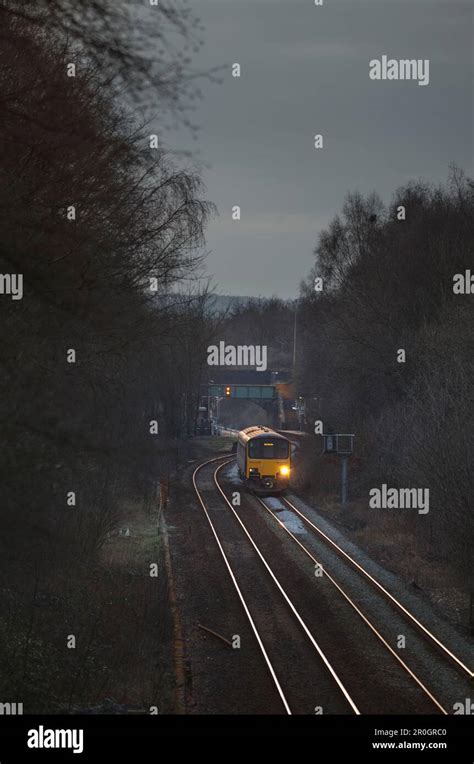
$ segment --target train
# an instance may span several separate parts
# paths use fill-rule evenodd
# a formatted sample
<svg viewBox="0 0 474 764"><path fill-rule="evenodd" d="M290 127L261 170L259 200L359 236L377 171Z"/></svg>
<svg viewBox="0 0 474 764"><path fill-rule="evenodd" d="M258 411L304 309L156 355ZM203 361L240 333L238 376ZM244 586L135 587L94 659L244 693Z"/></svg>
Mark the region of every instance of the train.
<svg viewBox="0 0 474 764"><path fill-rule="evenodd" d="M291 462L292 450L290 441L284 436L264 426L257 425L241 430L237 435L237 461L239 476L247 487L257 494L280 494L289 487L292 466Z"/></svg>

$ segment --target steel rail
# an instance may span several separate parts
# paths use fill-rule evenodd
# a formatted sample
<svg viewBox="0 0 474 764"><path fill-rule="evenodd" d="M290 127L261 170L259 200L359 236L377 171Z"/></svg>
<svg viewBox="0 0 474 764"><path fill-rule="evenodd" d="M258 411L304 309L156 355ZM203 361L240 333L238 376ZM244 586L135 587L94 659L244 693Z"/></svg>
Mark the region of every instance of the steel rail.
<svg viewBox="0 0 474 764"><path fill-rule="evenodd" d="M192 478L194 488L198 499L210 526L216 542L238 596L256 639L280 698L285 710L288 715L292 714L289 705L275 671L249 609L220 540L201 494L197 486L197 475L204 467L225 457L217 457L200 464L194 471Z"/></svg>
<svg viewBox="0 0 474 764"><path fill-rule="evenodd" d="M403 615L407 619L420 631L424 634L427 639L439 649L444 656L449 660L464 674L471 680L474 678L474 672L438 638L374 577L361 565L346 552L288 499L281 496L281 500L289 507L329 545L334 549L336 553L346 561L382 593L384 597L392 603Z"/></svg>
<svg viewBox="0 0 474 764"><path fill-rule="evenodd" d="M448 715L448 712L419 678L402 659L385 639L375 626L327 570L323 564L318 561L310 551L285 525L265 503L260 497L256 497L262 505L274 519L277 523L293 540L312 561L315 565L319 565L323 573L360 617L376 636L384 646L427 696L442 714Z"/></svg>
<svg viewBox="0 0 474 764"><path fill-rule="evenodd" d="M309 640L345 698L354 713L360 716L360 712L340 678L323 651L311 633L306 624L291 600L275 575L240 517L219 484L217 476L221 469L232 460L230 460L218 466L214 473L214 481L217 488L234 515L269 574L275 584L292 612L298 621Z"/></svg>

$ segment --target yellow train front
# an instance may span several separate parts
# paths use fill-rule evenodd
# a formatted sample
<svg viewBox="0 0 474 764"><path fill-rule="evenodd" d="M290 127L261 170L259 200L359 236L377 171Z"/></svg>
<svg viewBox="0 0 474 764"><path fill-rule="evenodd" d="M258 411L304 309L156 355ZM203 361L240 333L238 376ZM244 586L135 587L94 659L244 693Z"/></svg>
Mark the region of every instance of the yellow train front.
<svg viewBox="0 0 474 764"><path fill-rule="evenodd" d="M289 485L291 469L291 450L289 440L281 435L264 426L251 426L239 432L237 446L237 462L240 476L247 486L257 493L268 494L278 494L285 490Z"/></svg>

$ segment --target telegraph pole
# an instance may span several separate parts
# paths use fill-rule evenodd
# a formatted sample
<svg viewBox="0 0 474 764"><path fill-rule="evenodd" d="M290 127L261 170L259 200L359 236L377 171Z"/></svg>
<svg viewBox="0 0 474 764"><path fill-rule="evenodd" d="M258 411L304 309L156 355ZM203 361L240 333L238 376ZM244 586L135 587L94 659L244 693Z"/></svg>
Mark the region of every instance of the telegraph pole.
<svg viewBox="0 0 474 764"><path fill-rule="evenodd" d="M295 303L294 320L293 345L293 379L295 375L296 359L296 344L297 322L297 316L298 302L298 298Z"/></svg>
<svg viewBox="0 0 474 764"><path fill-rule="evenodd" d="M348 465L348 458L346 455L342 455L341 458L341 502L342 506L345 506L347 502L347 495L348 473L347 467Z"/></svg>

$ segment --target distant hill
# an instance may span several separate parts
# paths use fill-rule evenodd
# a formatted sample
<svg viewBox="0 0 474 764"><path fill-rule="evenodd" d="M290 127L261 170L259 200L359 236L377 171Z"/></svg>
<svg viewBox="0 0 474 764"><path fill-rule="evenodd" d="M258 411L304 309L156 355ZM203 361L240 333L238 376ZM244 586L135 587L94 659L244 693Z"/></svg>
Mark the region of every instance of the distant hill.
<svg viewBox="0 0 474 764"><path fill-rule="evenodd" d="M263 297L256 297L237 295L228 295L208 294L206 304L208 313L217 315L229 312L239 306L245 306L252 300L260 300L264 301L270 299ZM157 293L154 299L162 305L178 305L187 303L194 298L185 293L175 292ZM286 300L286 304L292 302L291 300ZM198 299L199 295L194 295Z"/></svg>
<svg viewBox="0 0 474 764"><path fill-rule="evenodd" d="M223 313L236 307L239 305L245 305L251 298L247 296L221 295L210 295L208 299L208 311L214 313Z"/></svg>

